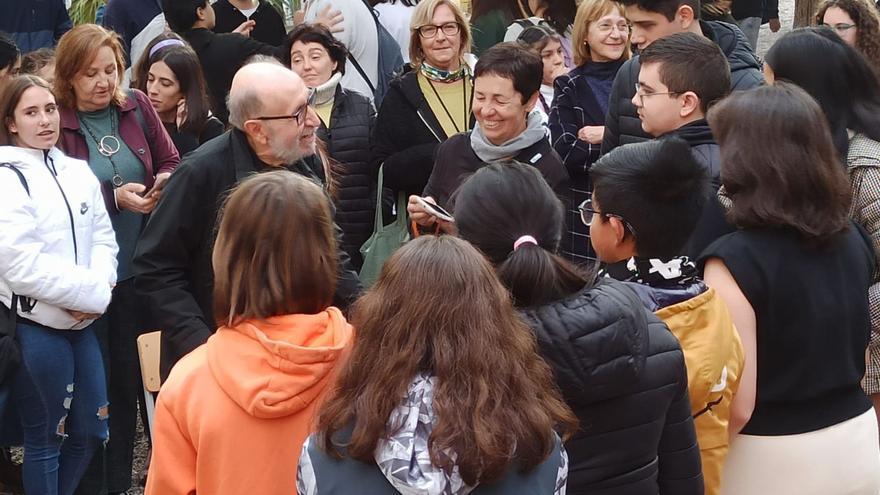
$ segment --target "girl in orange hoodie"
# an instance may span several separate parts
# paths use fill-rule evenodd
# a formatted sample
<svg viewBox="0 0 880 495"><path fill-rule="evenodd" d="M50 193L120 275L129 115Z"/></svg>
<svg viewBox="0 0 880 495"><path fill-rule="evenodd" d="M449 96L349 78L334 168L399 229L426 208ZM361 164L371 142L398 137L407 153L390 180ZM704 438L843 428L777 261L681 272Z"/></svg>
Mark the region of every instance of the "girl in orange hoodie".
<svg viewBox="0 0 880 495"><path fill-rule="evenodd" d="M336 248L329 202L319 186L295 173L280 171L260 174L245 181L232 192L221 215L220 227L213 254L215 312L220 328L207 342L179 361L162 387L156 406L152 458L146 493L154 495L203 494L231 494L289 495L296 492L296 468L300 450L312 426L314 412L333 382L335 371L350 350L354 331L337 308L331 307L337 276Z"/></svg>

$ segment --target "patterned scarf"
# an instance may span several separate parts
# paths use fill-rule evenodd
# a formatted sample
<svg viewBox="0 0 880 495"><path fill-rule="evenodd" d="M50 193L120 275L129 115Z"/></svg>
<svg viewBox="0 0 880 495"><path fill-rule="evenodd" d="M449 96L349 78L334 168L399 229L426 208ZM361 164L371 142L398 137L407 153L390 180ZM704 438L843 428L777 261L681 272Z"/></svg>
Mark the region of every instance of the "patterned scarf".
<svg viewBox="0 0 880 495"><path fill-rule="evenodd" d="M467 63L462 63L458 69L454 71L446 71L432 66L426 62L422 62L420 68L421 74L431 81L443 83L450 83L458 81L471 74L470 68Z"/></svg>

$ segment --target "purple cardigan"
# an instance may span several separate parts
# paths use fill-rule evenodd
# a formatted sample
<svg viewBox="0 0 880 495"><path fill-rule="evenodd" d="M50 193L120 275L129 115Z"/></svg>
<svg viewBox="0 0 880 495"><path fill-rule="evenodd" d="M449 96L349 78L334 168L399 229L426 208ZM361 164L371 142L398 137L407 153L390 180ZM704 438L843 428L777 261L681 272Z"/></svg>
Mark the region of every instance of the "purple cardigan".
<svg viewBox="0 0 880 495"><path fill-rule="evenodd" d="M141 161L145 169L145 186L151 189L157 173L172 172L180 162L180 157L172 141L146 95L138 90L131 90L136 99L127 98L120 107L119 133L121 138ZM60 108L61 124L61 135L57 146L66 154L71 157L88 161L89 149L74 108ZM113 216L119 211L116 207L112 185L107 181L103 181L101 186L108 213ZM146 125L146 136L137 117L136 110L139 105Z"/></svg>

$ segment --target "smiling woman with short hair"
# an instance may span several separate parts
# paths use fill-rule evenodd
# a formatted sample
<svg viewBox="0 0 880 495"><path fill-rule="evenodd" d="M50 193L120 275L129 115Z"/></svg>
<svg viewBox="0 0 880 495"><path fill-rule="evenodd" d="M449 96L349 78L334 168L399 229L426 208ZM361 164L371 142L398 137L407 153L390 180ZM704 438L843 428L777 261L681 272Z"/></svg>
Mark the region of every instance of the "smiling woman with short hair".
<svg viewBox="0 0 880 495"><path fill-rule="evenodd" d="M513 159L537 168L557 194L567 194L568 175L559 157L551 147L540 113L533 111L538 100L543 71L541 58L517 42L505 42L497 45L484 52L475 69L473 112L476 122L473 130L452 136L438 148L435 166L423 194L441 206L451 211L454 206L454 193L468 175L488 164ZM409 211L414 221L426 226L434 224L434 217L426 215L413 196L410 200Z"/></svg>

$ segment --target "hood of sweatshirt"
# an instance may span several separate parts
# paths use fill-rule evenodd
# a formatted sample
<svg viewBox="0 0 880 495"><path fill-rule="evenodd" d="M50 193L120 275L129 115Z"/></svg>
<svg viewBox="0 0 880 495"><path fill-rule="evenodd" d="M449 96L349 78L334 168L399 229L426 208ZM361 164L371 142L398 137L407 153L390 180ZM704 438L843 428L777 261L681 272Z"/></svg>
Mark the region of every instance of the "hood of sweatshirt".
<svg viewBox="0 0 880 495"><path fill-rule="evenodd" d="M437 419L433 405L433 397L438 384L436 377L425 374L420 374L415 377L402 401L392 412L388 422L388 431L392 432L389 438L380 439L375 450L375 460L383 474L392 486L403 495L466 495L476 488L465 484L460 475L456 464L449 473L433 465L430 456L429 439ZM455 452L444 452L455 463Z"/></svg>
<svg viewBox="0 0 880 495"><path fill-rule="evenodd" d="M353 341L354 331L337 308L332 307L320 313L311 315L299 314L274 317L264 320L248 320L234 327L222 327L207 341L207 361L212 374L221 388L238 406L254 417L268 419L288 416L306 408L322 394L332 382L336 370L347 355Z"/></svg>

